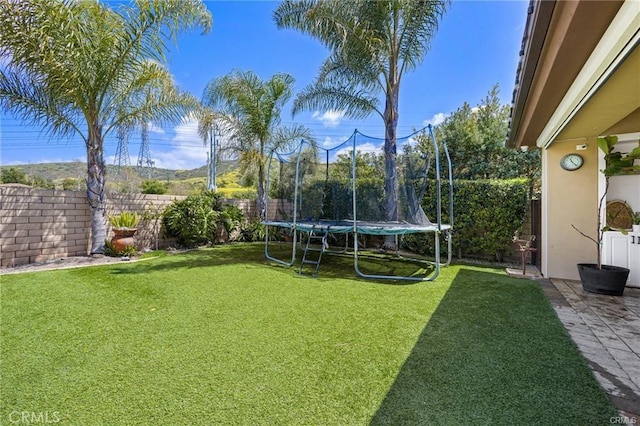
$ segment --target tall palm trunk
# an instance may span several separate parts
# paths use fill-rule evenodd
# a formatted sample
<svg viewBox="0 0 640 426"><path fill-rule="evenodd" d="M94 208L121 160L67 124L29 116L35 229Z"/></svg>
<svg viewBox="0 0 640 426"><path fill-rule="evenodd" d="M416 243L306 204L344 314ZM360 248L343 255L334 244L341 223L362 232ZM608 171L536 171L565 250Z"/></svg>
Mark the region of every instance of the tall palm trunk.
<svg viewBox="0 0 640 426"><path fill-rule="evenodd" d="M87 141L87 197L91 211L91 254L101 254L104 250L104 243L106 236L105 192L106 172L103 151L103 138L101 126L97 124L90 125L89 132L89 137Z"/></svg>
<svg viewBox="0 0 640 426"><path fill-rule="evenodd" d="M258 184L257 203L258 215L261 220L267 220L267 213L265 183L266 180L264 166L262 161L260 161L258 172Z"/></svg>
<svg viewBox="0 0 640 426"><path fill-rule="evenodd" d="M385 191L386 219L389 221L398 221L398 179L396 167L396 136L397 120L385 120L385 143L384 147L385 157Z"/></svg>
<svg viewBox="0 0 640 426"><path fill-rule="evenodd" d="M397 133L398 113L397 109L398 101L399 85L395 84L388 88L387 92L385 109L384 113L385 131L385 142L384 146L385 160L385 194L386 216L386 221L398 221L399 217L398 210L398 178L396 166ZM385 246L392 249L395 248L395 239L392 235L385 238Z"/></svg>

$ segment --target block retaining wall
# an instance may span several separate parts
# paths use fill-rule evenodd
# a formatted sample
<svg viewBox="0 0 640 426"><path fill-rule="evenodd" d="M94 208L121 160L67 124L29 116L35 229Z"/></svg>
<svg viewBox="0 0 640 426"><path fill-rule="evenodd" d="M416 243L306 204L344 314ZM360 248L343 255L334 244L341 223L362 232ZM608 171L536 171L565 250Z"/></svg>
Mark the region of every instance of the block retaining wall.
<svg viewBox="0 0 640 426"><path fill-rule="evenodd" d="M73 256L87 256L90 250L91 222L90 209L84 191L70 191L37 189L9 184L0 186L0 267L11 267L31 263L38 263ZM156 235L158 248L166 248L175 241L162 237L160 213L170 204L186 197L173 195L129 194L108 193L106 203L106 215L112 215L126 210L136 212L142 217L137 235L138 247L156 249ZM228 204L232 204L243 210L248 218L256 218L256 203L252 200L242 200L230 199L222 201ZM108 228L107 239L113 236L112 230Z"/></svg>

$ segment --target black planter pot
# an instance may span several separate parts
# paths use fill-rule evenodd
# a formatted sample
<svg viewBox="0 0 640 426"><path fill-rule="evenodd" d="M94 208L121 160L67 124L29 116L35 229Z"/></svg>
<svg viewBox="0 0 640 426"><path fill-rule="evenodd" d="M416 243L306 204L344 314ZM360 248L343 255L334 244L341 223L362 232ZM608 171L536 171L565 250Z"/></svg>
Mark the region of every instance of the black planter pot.
<svg viewBox="0 0 640 426"><path fill-rule="evenodd" d="M629 273L629 269L621 267L606 265L602 265L602 269L598 269L596 264L577 264L578 270L584 290L589 292L609 295L622 296L625 288Z"/></svg>

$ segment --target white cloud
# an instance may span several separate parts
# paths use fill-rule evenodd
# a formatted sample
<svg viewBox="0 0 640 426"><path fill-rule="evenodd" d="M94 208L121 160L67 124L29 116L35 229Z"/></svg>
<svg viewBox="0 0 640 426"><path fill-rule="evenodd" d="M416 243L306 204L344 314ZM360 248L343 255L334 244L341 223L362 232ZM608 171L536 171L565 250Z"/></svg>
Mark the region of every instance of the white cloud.
<svg viewBox="0 0 640 426"><path fill-rule="evenodd" d="M334 128L340 124L341 120L344 116L344 111L333 110L329 110L322 113L318 111L313 112L312 118L317 120L321 122L325 127Z"/></svg>
<svg viewBox="0 0 640 426"><path fill-rule="evenodd" d="M381 143L377 145L373 143L369 142L368 142L361 145L356 145L356 151L362 153L378 153L378 154L383 152L383 144Z"/></svg>
<svg viewBox="0 0 640 426"><path fill-rule="evenodd" d="M170 149L166 152L155 150L152 143L150 147L152 159L155 167L178 170L186 170L200 167L207 164L207 154L208 148L202 142L197 131L198 124L196 120L191 119L185 121L174 128L175 135L170 141Z"/></svg>
<svg viewBox="0 0 640 426"><path fill-rule="evenodd" d="M343 141L342 139L338 140L329 136L326 136L324 140L320 143L320 146L327 149L330 149L336 146Z"/></svg>
<svg viewBox="0 0 640 426"><path fill-rule="evenodd" d="M383 151L383 144L376 144L369 142L360 145L356 145L356 151L359 153L372 153L381 154ZM334 157L344 154L345 155L350 156L354 146L350 145L336 151Z"/></svg>
<svg viewBox="0 0 640 426"><path fill-rule="evenodd" d="M440 112L435 114L432 118L425 120L423 123L424 126L430 125L435 126L437 126L443 123L447 117L447 114Z"/></svg>
<svg viewBox="0 0 640 426"><path fill-rule="evenodd" d="M165 134L165 130L158 126L152 122L148 122L148 130L149 132L163 135Z"/></svg>

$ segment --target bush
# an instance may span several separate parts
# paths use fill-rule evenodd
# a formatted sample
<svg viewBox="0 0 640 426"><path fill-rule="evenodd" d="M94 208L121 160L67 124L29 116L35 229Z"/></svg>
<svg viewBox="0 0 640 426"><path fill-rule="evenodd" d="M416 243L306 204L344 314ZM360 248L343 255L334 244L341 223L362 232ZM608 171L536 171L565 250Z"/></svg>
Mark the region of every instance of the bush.
<svg viewBox="0 0 640 426"><path fill-rule="evenodd" d="M204 191L198 194L189 196L183 200L176 201L164 211L162 221L166 235L177 239L178 244L188 246L195 246L205 244L213 244L216 240L216 236L219 227L223 227L228 234L240 230L245 222L244 213L237 207L229 205L223 206L219 194L212 191Z"/></svg>
<svg viewBox="0 0 640 426"><path fill-rule="evenodd" d="M494 256L499 262L504 255L511 251L511 239L515 231L521 228L526 212L530 185L527 179L520 178L507 180L478 180L468 181L462 180L454 181L454 216L453 245L454 251L460 257L472 254ZM404 247L422 254L433 254L429 251L433 246L433 235L412 235L404 238ZM432 181L422 202L426 215L434 222L436 217L435 186ZM448 211L448 188L443 186L442 196L443 216L443 223L450 223Z"/></svg>
<svg viewBox="0 0 640 426"><path fill-rule="evenodd" d="M255 200L257 197L257 190L252 188L238 187L239 188L233 187L229 188L223 187L218 187L217 191L223 198L242 199L250 199Z"/></svg>
<svg viewBox="0 0 640 426"><path fill-rule="evenodd" d="M168 184L164 182L161 182L157 180L144 180L141 184L141 192L144 194L165 194L168 189Z"/></svg>
<svg viewBox="0 0 640 426"><path fill-rule="evenodd" d="M210 191L204 191L198 194L189 196L183 200L176 201L164 211L162 221L165 232L169 237L173 237L177 239L178 243L187 246L195 246L214 242L219 220L219 216L222 209L219 196Z"/></svg>
<svg viewBox="0 0 640 426"><path fill-rule="evenodd" d="M243 211L237 207L232 205L227 205L224 211L222 211L220 215L221 223L226 231L229 235L233 232L239 229L243 223L245 217Z"/></svg>
<svg viewBox="0 0 640 426"><path fill-rule="evenodd" d="M50 179L45 179L38 176L33 176L30 182L30 185L35 188L51 189L55 189L55 182L54 182Z"/></svg>
<svg viewBox="0 0 640 426"><path fill-rule="evenodd" d="M73 178L64 178L62 182L62 186L63 190L78 190L80 186L81 183L80 183L79 179Z"/></svg>
<svg viewBox="0 0 640 426"><path fill-rule="evenodd" d="M28 185L30 182L29 178L23 170L12 167L7 168L2 168L0 175L0 183L16 183Z"/></svg>
<svg viewBox="0 0 640 426"><path fill-rule="evenodd" d="M265 227L260 220L256 219L251 221L244 221L240 227L238 241L245 242L264 241L265 237Z"/></svg>

